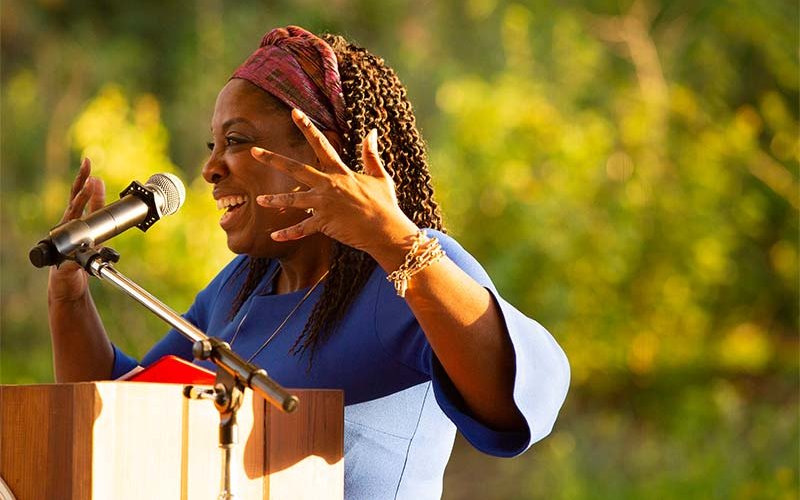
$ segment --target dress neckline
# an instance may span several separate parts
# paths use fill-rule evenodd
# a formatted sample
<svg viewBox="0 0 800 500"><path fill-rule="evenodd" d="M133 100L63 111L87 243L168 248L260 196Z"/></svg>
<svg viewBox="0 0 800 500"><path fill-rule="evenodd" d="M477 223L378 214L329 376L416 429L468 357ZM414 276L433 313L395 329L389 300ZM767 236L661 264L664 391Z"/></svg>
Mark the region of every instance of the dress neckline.
<svg viewBox="0 0 800 500"><path fill-rule="evenodd" d="M275 294L275 280L277 276L277 272L280 265L277 259L270 259L268 268L260 284L252 294L250 298L273 298L277 299L282 297L291 298L307 293L313 284L288 293L280 294ZM325 284L323 281L318 288L323 288ZM313 294L319 293L316 289Z"/></svg>

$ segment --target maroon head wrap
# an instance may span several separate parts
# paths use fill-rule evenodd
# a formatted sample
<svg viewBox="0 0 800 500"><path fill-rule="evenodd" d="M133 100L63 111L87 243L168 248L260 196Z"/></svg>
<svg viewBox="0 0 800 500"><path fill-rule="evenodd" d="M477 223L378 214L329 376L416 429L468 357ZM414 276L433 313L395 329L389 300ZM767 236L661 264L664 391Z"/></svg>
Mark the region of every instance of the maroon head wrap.
<svg viewBox="0 0 800 500"><path fill-rule="evenodd" d="M231 78L238 78L246 80L271 94L289 106L301 110L322 129L340 132L346 129L345 106L336 56L332 49L324 40L297 26L274 29L264 36L259 47L233 74Z"/></svg>

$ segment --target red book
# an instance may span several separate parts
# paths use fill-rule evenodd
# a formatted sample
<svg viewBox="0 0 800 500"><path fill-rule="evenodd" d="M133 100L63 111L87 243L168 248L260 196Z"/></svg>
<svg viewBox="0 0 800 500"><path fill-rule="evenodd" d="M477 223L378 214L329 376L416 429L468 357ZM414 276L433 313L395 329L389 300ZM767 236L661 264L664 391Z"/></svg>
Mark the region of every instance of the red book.
<svg viewBox="0 0 800 500"><path fill-rule="evenodd" d="M215 373L176 356L172 355L168 355L161 358L147 367L126 379L130 381L187 384L213 385L216 375Z"/></svg>

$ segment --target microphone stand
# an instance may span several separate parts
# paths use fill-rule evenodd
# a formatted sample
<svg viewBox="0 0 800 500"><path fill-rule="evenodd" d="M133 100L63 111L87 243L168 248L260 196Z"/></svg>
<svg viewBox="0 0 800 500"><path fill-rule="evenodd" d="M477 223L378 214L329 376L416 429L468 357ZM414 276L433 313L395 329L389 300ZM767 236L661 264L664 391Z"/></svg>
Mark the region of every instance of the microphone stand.
<svg viewBox="0 0 800 500"><path fill-rule="evenodd" d="M274 406L287 413L292 412L297 408L298 399L269 377L264 369L246 361L233 352L227 343L216 338L208 336L137 284L116 270L112 264L119 261L120 254L109 247L96 248L87 246L78 249L70 259L76 261L91 275L108 281L143 305L193 343L192 353L197 360L209 360L217 365L214 389L201 390L191 386L185 386L184 396L191 399L211 399L220 415L219 434L219 446L222 452L221 488L218 500L232 500L236 498L232 491L231 466L232 450L238 439L238 427L236 421L236 413L241 405L245 388L250 388Z"/></svg>

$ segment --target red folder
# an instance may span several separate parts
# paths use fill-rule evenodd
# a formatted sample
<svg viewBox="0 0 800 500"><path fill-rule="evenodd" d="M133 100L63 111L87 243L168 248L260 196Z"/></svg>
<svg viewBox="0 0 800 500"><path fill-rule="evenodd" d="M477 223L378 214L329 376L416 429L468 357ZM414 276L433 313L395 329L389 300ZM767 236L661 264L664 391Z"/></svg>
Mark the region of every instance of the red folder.
<svg viewBox="0 0 800 500"><path fill-rule="evenodd" d="M213 385L216 375L215 373L176 356L172 355L168 355L163 357L129 378L128 381L167 383Z"/></svg>

